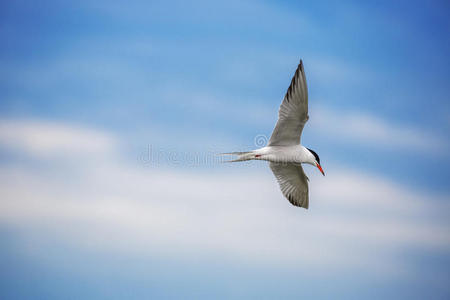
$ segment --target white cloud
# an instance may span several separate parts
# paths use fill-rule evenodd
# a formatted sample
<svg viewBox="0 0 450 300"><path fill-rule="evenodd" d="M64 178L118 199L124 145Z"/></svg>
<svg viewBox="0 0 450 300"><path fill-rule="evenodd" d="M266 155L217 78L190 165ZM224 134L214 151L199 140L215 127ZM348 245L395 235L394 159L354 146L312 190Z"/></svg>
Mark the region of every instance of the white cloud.
<svg viewBox="0 0 450 300"><path fill-rule="evenodd" d="M96 155L108 153L115 149L115 141L112 136L103 132L72 125L68 125L54 122L29 120L23 121L12 120L6 121L0 121L0 145L12 149L37 156L50 158L59 156L82 155Z"/></svg>
<svg viewBox="0 0 450 300"><path fill-rule="evenodd" d="M147 253L187 257L194 253L222 255L263 264L290 265L313 265L318 268L343 265L354 268L376 266L378 270L393 272L404 262L395 261L397 250L412 251L416 249L440 249L446 251L450 249L450 228L446 213L450 207L437 195L429 195L417 190L401 186L384 179L336 167L325 179L307 169L311 179L311 207L309 211L291 206L282 196L268 168L265 173L255 172L197 172L168 169L152 169L124 162L120 157L108 154L109 160L100 162L80 160L77 165L64 165L43 176L41 171L16 166L0 167L0 221L32 232L37 230L53 235L75 247L87 247L106 252L117 251L143 255ZM53 142L54 138L78 136L78 143L92 144L110 135L96 131L91 135L64 124L54 124L58 134L38 122L33 122L35 130L32 136L39 136L44 147L30 146L20 138L14 146L33 151L40 157L42 149L65 150L70 143ZM103 151L117 152L109 143L99 147ZM77 149L91 153L92 149L86 146Z"/></svg>
<svg viewBox="0 0 450 300"><path fill-rule="evenodd" d="M310 118L308 130L314 130L322 135L332 139L346 140L368 145L373 146L395 149L406 149L410 151L424 151L441 154L448 154L448 145L445 138L440 137L431 132L427 132L419 127L412 127L394 123L375 116L358 112L352 112L338 111L323 107L313 107L314 116Z"/></svg>

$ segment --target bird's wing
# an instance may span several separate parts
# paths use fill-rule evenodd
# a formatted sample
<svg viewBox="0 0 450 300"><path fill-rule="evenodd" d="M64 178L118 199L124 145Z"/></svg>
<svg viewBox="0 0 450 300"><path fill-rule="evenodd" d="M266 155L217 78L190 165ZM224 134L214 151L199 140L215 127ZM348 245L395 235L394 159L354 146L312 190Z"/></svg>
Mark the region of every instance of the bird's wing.
<svg viewBox="0 0 450 300"><path fill-rule="evenodd" d="M283 146L296 145L300 143L300 137L304 126L308 119L308 94L305 74L302 61L301 60L293 77L290 85L279 109L279 117L276 125L268 144L268 146L274 145Z"/></svg>
<svg viewBox="0 0 450 300"><path fill-rule="evenodd" d="M289 200L291 204L308 209L309 204L309 200L308 179L303 170L301 165L281 163L276 163L270 162L270 167L276 178L279 184L281 190L284 196Z"/></svg>

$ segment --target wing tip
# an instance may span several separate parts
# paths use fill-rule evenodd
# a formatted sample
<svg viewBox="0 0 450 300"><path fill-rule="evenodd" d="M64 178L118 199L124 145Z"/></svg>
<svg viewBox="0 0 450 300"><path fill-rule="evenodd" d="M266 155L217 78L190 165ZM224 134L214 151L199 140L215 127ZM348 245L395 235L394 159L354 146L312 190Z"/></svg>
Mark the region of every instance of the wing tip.
<svg viewBox="0 0 450 300"><path fill-rule="evenodd" d="M298 203L294 201L292 201L288 198L289 201L291 205L296 206L294 207L305 208L303 209L308 210L309 206L309 205L308 201L307 203Z"/></svg>
<svg viewBox="0 0 450 300"><path fill-rule="evenodd" d="M290 95L292 92L296 83L296 81L300 75L300 74L304 73L304 71L302 59L300 59L300 62L295 72L293 78L292 76L291 82L287 90L286 95ZM289 102L289 99L286 100Z"/></svg>
<svg viewBox="0 0 450 300"><path fill-rule="evenodd" d="M291 204L296 207L304 208L304 209L308 210L309 206L309 202L307 198L306 201L298 202L297 203L296 199L290 194L285 195L285 196L290 203Z"/></svg>

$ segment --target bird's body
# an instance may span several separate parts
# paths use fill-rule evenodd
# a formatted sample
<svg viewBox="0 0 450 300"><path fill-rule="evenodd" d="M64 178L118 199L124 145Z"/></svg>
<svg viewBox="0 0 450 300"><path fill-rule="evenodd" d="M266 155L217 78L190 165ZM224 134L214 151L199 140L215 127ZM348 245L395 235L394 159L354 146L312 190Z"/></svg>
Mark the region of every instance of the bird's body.
<svg viewBox="0 0 450 300"><path fill-rule="evenodd" d="M246 153L242 153L238 161L251 160L263 160L275 163L297 163L297 164L310 162L314 157L307 148L299 144L300 145L284 146L268 146L251 151Z"/></svg>
<svg viewBox="0 0 450 300"><path fill-rule="evenodd" d="M302 207L307 209L309 206L309 200L308 179L303 170L301 163L307 163L315 166L324 174L320 164L320 158L314 151L305 147L300 144L300 139L303 128L309 118L308 113L308 94L305 75L302 61L301 60L293 77L290 85L279 109L279 117L277 123L267 146L262 148L247 152L234 152L226 154L238 155L237 159L231 160L230 162L253 160L264 160L270 162L270 167L276 178L283 194L293 205Z"/></svg>

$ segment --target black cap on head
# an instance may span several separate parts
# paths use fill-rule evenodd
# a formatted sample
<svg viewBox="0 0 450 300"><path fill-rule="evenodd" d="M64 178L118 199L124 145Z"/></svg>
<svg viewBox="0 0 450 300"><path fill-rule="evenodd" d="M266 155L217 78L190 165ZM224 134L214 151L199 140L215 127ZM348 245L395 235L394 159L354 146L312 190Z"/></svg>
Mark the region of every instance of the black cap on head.
<svg viewBox="0 0 450 300"><path fill-rule="evenodd" d="M307 148L314 156L318 164L320 165L320 159L317 153L314 151L308 148Z"/></svg>

